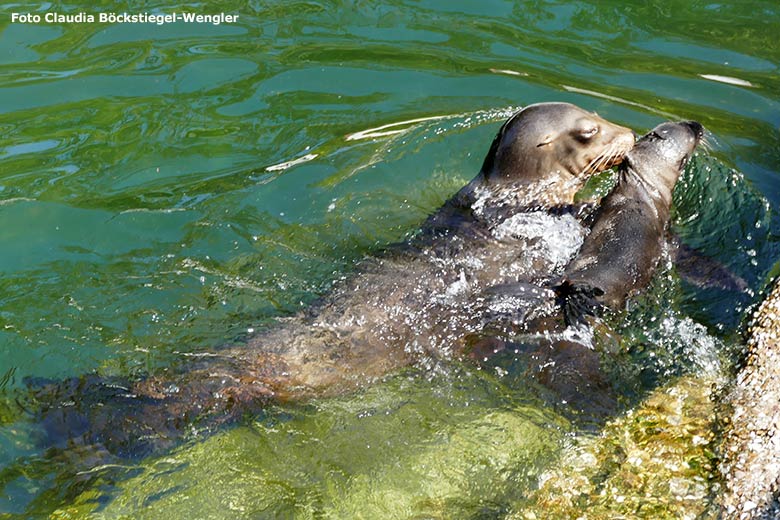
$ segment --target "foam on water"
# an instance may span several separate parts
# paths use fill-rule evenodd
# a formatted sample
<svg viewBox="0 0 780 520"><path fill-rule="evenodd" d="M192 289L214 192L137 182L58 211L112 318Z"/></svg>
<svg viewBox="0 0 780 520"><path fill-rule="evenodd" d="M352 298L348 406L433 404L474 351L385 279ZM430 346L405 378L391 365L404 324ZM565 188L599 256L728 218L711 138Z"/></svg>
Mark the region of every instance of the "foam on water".
<svg viewBox="0 0 780 520"><path fill-rule="evenodd" d="M563 267L579 249L587 233L586 229L570 213L558 216L541 211L535 211L526 213L518 213L506 219L492 230L493 236L499 240L518 239L529 239L534 241L534 251L536 255L541 255L557 267Z"/></svg>
<svg viewBox="0 0 780 520"><path fill-rule="evenodd" d="M551 314L555 312L554 294L551 289L529 284L517 284L512 294L501 294L491 298L487 305L490 316L506 316L516 325L524 325L535 316Z"/></svg>
<svg viewBox="0 0 780 520"><path fill-rule="evenodd" d="M722 364L718 352L724 350L721 342L716 338L710 335L704 326L687 317L682 318L670 316L662 320L658 333L657 341L660 344L671 339L680 346L679 360L691 373L714 377L722 374Z"/></svg>

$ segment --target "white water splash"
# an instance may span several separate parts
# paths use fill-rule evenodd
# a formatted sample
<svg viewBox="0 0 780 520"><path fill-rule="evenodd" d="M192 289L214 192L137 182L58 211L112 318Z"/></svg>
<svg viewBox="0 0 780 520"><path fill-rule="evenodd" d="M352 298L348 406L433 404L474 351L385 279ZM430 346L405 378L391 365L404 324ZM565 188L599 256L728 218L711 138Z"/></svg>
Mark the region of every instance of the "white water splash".
<svg viewBox="0 0 780 520"><path fill-rule="evenodd" d="M564 266L580 248L587 232L574 216L568 214L557 216L541 211L520 213L508 218L492 230L493 236L499 240L518 239L529 239L535 241L534 249L548 261L557 266Z"/></svg>
<svg viewBox="0 0 780 520"><path fill-rule="evenodd" d="M718 339L710 335L704 326L687 317L683 318L667 317L661 323L660 331L663 336L669 338L677 338L677 341L682 343L683 347L681 354L686 365L690 367L690 372L713 376L722 375L722 363L717 353L723 349Z"/></svg>
<svg viewBox="0 0 780 520"><path fill-rule="evenodd" d="M468 292L470 288L470 285L463 270L461 270L458 279L447 287L443 295L439 296L442 302L452 302L459 296Z"/></svg>

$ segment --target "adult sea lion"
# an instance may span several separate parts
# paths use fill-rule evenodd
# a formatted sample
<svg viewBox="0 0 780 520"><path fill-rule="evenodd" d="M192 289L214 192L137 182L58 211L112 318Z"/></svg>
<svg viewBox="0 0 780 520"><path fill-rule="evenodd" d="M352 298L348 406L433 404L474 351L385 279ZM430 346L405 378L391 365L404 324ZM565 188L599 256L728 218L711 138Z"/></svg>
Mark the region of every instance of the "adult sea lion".
<svg viewBox="0 0 780 520"><path fill-rule="evenodd" d="M39 393L40 417L49 435L49 442L62 446L99 444L115 454L143 454L156 447L165 447L193 428L208 428L261 409L270 400L284 401L337 394L364 385L396 369L423 360L446 358L464 349L463 338L482 329L483 322L476 296L490 286L520 279L539 280L558 274L577 250L585 233L572 214L557 215L552 209L572 203L574 195L589 175L618 163L634 143L633 132L567 103L542 103L523 108L501 127L476 178L426 221L420 234L401 246L367 260L320 302L240 345L218 349L212 356L134 381L106 381L94 375L47 386Z"/></svg>

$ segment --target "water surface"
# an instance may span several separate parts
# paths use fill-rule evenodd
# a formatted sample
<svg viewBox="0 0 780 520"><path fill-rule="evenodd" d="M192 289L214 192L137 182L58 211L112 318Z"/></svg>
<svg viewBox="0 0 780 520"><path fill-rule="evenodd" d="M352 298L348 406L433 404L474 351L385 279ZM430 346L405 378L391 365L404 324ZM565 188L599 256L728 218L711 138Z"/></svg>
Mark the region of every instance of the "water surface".
<svg viewBox="0 0 780 520"><path fill-rule="evenodd" d="M697 156L676 190L675 231L683 240L744 278L751 290L740 295L689 284L668 267L648 295L621 319L627 405L679 375L726 366L737 349L739 325L780 254L778 228L780 143L780 9L775 3L625 2L310 1L242 3L227 0L208 4L143 3L147 12L227 12L241 15L235 24L111 25L10 24L11 5L0 10L0 380L6 396L24 390L24 378L63 378L88 373L127 376L158 370L242 337L310 304L362 258L408 236L444 200L475 175L500 122L516 107L539 101L568 100L641 133L666 119L697 119L710 131L710 149ZM558 412L543 406L517 374L490 373L454 363L444 367L411 369L359 395L276 409L207 438L196 438L170 454L74 477L69 459L52 460L36 442L35 428L7 396L0 405L0 515L36 517L53 513L113 517L504 517L523 508L538 479L577 432ZM55 5L60 12L140 11L133 2ZM43 13L54 5L32 3L23 9Z"/></svg>

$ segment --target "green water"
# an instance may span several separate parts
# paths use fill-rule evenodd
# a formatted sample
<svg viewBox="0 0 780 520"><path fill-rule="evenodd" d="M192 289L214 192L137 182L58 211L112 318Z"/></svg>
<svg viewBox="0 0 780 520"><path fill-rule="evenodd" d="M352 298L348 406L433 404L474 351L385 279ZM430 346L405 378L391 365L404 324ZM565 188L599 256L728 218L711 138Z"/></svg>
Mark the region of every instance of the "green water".
<svg viewBox="0 0 780 520"><path fill-rule="evenodd" d="M641 133L665 119L697 119L711 132L709 149L698 156L676 192L675 230L690 245L722 263L757 291L780 254L780 177L780 9L775 2L706 3L702 2L511 2L507 1L287 2L225 2L203 4L139 3L30 4L0 7L0 381L5 396L24 389L24 377L57 379L92 372L108 375L136 375L175 364L186 354L205 351L247 334L314 301L361 258L407 236L432 211L476 173L498 125L514 107L548 99L573 102ZM0 405L0 516L227 518L501 518L518 509L574 431L556 411L543 407L522 379L456 365L411 369L358 395L277 409L156 458L73 476L72 460L46 457L34 430L7 396ZM635 396L706 364L694 346L708 344L727 358L743 313L758 296L695 288L670 270L624 321L630 364L620 366L627 394ZM233 24L11 24L11 12L223 12L240 15Z"/></svg>

